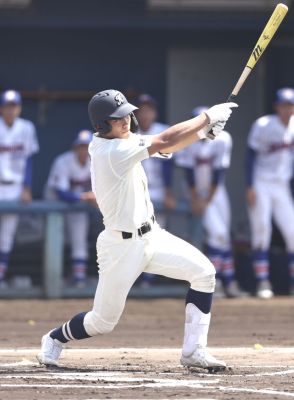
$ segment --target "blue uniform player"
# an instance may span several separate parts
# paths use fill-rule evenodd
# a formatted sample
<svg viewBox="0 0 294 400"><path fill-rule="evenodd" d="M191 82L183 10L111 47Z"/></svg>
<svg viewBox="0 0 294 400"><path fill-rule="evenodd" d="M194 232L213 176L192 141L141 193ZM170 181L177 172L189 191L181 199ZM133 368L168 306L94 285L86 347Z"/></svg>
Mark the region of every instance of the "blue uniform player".
<svg viewBox="0 0 294 400"><path fill-rule="evenodd" d="M257 289L256 293L259 298L268 299L274 295L269 277L269 251L272 229L272 218L274 219L284 238L288 255L291 282L290 290L294 295L294 205L289 182L293 175L294 118L294 88L282 88L276 92L275 109L275 114L263 116L255 121L251 128L248 139L247 168L246 172L247 186L247 199L252 238L253 258L254 269L257 281Z"/></svg>
<svg viewBox="0 0 294 400"><path fill-rule="evenodd" d="M163 229L167 227L167 212L175 208L175 200L172 193L172 183L173 163L171 159L167 159L155 157L151 157L141 162L147 177L150 198L155 208L155 215L157 221ZM154 98L147 94L143 94L138 97L136 104L138 108L136 115L139 125L138 133L145 135L154 135L168 128L168 125L162 123L157 121L157 104ZM141 287L148 287L154 278L154 275L144 273L141 280Z"/></svg>
<svg viewBox="0 0 294 400"><path fill-rule="evenodd" d="M58 199L71 203L82 202L86 202L96 204L96 200L91 188L90 161L88 151L88 147L92 139L92 132L85 130L81 130L72 145L72 149L58 156L53 163L48 180L45 193L47 198ZM72 271L72 283L79 287L84 286L86 282L86 278L88 254L88 246L89 216L87 212L80 212L70 213L66 216L66 220L71 251Z"/></svg>
<svg viewBox="0 0 294 400"><path fill-rule="evenodd" d="M32 198L31 190L32 180L32 157L39 149L35 128L32 122L20 117L22 109L22 100L19 92L12 90L7 90L1 94L0 101L1 112L0 123L0 201L18 201L29 202ZM19 218L17 215L9 214L2 214L0 217L0 287L5 288L8 284L5 279L10 255L12 248Z"/></svg>

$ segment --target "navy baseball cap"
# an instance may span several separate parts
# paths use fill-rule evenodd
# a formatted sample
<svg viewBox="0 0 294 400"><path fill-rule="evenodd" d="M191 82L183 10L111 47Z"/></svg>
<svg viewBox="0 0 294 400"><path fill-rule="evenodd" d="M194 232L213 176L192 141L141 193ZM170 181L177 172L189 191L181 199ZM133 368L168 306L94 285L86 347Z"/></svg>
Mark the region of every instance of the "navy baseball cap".
<svg viewBox="0 0 294 400"><path fill-rule="evenodd" d="M137 106L139 107L144 104L148 104L154 107L157 107L157 100L156 102L155 98L148 94L140 94L142 95L138 96L136 103Z"/></svg>
<svg viewBox="0 0 294 400"><path fill-rule="evenodd" d="M280 88L276 93L276 104L288 103L293 104L294 104L294 89L292 88Z"/></svg>
<svg viewBox="0 0 294 400"><path fill-rule="evenodd" d="M191 114L193 117L197 117L198 116L202 113L205 113L208 109L210 107L204 106L197 106L199 107L195 107L192 111Z"/></svg>
<svg viewBox="0 0 294 400"><path fill-rule="evenodd" d="M93 135L91 131L87 130L83 130L79 132L76 138L73 143L73 146L84 145L89 145L92 140Z"/></svg>
<svg viewBox="0 0 294 400"><path fill-rule="evenodd" d="M20 93L14 90L6 90L8 91L4 91L1 95L1 99L0 101L1 105L13 104L20 105L22 104L22 99Z"/></svg>

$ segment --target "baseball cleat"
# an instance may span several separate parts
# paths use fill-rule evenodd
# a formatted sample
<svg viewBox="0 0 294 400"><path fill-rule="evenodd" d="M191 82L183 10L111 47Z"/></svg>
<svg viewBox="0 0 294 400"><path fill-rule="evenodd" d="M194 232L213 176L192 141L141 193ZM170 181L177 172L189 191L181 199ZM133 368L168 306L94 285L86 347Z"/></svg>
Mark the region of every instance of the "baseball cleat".
<svg viewBox="0 0 294 400"><path fill-rule="evenodd" d="M52 339L50 335L51 331L42 337L41 348L41 352L37 357L38 360L41 365L45 365L50 366L48 365L58 366L58 360L60 356L63 346L61 342L56 339Z"/></svg>
<svg viewBox="0 0 294 400"><path fill-rule="evenodd" d="M197 347L196 349L191 355L187 356L182 355L181 360L181 364L186 367L202 368L207 369L210 371L221 371L226 369L226 363L222 361L217 359L208 352L206 348L201 347Z"/></svg>
<svg viewBox="0 0 294 400"><path fill-rule="evenodd" d="M215 299L221 299L226 297L226 295L224 291L223 285L220 279L216 279L215 292L214 290L213 297Z"/></svg>
<svg viewBox="0 0 294 400"><path fill-rule="evenodd" d="M235 280L231 282L224 288L225 293L227 298L241 298L248 297L249 295L249 294L240 289L238 284Z"/></svg>
<svg viewBox="0 0 294 400"><path fill-rule="evenodd" d="M267 280L263 280L258 283L257 288L256 294L258 298L263 299L269 299L273 297L274 296L270 282Z"/></svg>

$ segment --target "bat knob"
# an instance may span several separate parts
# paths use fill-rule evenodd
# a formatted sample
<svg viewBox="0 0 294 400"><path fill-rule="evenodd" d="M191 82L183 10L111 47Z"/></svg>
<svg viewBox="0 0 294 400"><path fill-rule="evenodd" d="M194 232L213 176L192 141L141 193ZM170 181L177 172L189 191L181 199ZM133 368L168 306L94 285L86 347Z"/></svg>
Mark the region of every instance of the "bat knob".
<svg viewBox="0 0 294 400"><path fill-rule="evenodd" d="M237 96L233 94L230 94L230 95L227 100L226 102L235 102L235 100Z"/></svg>

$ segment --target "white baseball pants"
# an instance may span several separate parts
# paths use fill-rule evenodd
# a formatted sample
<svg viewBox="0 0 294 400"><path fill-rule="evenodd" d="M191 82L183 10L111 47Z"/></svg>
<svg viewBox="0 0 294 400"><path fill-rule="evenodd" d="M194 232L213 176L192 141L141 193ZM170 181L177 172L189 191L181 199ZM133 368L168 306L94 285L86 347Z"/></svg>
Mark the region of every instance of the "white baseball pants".
<svg viewBox="0 0 294 400"><path fill-rule="evenodd" d="M189 281L193 290L210 293L214 291L215 281L215 268L204 254L188 243L162 229L155 223L152 230L141 237L135 233L131 239L123 239L121 232L105 230L99 235L97 242L97 249L99 268L99 280L96 292L92 311L85 315L84 326L87 333L91 336L110 332L117 323L123 311L128 293L139 275L143 272L153 273L176 279Z"/></svg>
<svg viewBox="0 0 294 400"><path fill-rule="evenodd" d="M88 213L84 212L78 212L76 213L69 213L66 219L68 234L69 239L71 248L71 255L72 259L88 259L88 241L89 221L89 217Z"/></svg>
<svg viewBox="0 0 294 400"><path fill-rule="evenodd" d="M264 181L258 180L254 186L256 193L256 204L248 210L251 228L252 244L253 249L267 250L270 245L272 230L272 225L271 221L272 217L280 230L284 238L288 252L294 252L294 205L290 189L288 182Z"/></svg>
<svg viewBox="0 0 294 400"><path fill-rule="evenodd" d="M230 231L231 219L231 213L229 200L228 195L226 189L222 184L217 189L211 201L207 207L204 214L203 219L203 226L205 230L206 236L206 243L210 246L217 249L225 251L230 249L231 245Z"/></svg>
<svg viewBox="0 0 294 400"><path fill-rule="evenodd" d="M15 235L19 219L19 216L14 214L0 214L0 251L5 253L9 253L13 247ZM0 184L0 201L19 201L22 190L22 185L16 184L6 185Z"/></svg>

